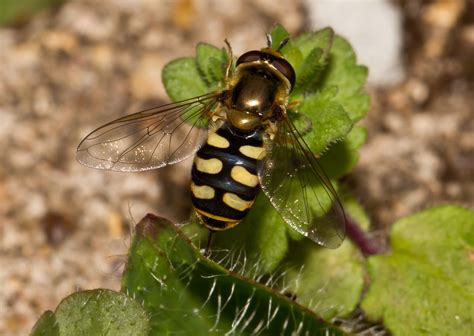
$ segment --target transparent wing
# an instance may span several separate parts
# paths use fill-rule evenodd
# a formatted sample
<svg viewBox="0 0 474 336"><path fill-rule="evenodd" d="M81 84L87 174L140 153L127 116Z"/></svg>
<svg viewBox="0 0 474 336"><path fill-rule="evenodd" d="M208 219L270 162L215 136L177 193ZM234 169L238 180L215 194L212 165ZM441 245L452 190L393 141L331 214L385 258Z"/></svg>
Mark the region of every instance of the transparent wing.
<svg viewBox="0 0 474 336"><path fill-rule="evenodd" d="M192 98L179 102L168 104L139 112L117 119L98 128L86 136L78 146L76 156L79 162L89 167L119 171L140 171L158 168L167 165L182 161L196 152L205 140L207 132L204 126L211 111L215 108L219 94L213 93Z"/></svg>
<svg viewBox="0 0 474 336"><path fill-rule="evenodd" d="M341 203L333 186L317 160L293 124L288 118L284 118L277 126L278 130L273 139L266 139L266 155L259 168L259 177L262 189L273 205L289 226L321 245L331 248L337 248L342 242L345 235L345 214Z"/></svg>

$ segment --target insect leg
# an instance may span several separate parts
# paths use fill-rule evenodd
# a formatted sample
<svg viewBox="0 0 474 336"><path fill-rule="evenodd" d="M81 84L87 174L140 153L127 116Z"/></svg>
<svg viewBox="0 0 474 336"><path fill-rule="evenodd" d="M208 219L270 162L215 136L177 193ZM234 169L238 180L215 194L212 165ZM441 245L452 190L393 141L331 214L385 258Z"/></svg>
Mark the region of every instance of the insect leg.
<svg viewBox="0 0 474 336"><path fill-rule="evenodd" d="M228 53L228 59L226 67L225 76L225 81L223 82L227 83L230 78L231 74L230 74L233 62L233 54L231 46L227 39L224 40L227 47Z"/></svg>
<svg viewBox="0 0 474 336"><path fill-rule="evenodd" d="M290 102L287 107L288 111L289 110L296 107L300 104L300 101L299 100L295 100L295 101Z"/></svg>
<svg viewBox="0 0 474 336"><path fill-rule="evenodd" d="M203 255L204 257L208 257L210 253L210 246L212 241L213 233L214 233L213 231L209 231L208 239L205 250Z"/></svg>

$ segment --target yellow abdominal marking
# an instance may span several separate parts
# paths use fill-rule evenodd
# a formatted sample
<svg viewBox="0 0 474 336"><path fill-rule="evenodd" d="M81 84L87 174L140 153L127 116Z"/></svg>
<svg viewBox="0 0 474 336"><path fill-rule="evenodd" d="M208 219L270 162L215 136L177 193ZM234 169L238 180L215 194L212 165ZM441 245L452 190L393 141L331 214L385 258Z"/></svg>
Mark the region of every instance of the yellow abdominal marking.
<svg viewBox="0 0 474 336"><path fill-rule="evenodd" d="M253 174L251 174L248 170L241 166L234 166L231 171L231 176L233 180L242 184L250 187L254 187L258 185L259 181L257 176Z"/></svg>
<svg viewBox="0 0 474 336"><path fill-rule="evenodd" d="M196 167L198 171L205 173L211 174L215 174L219 173L222 169L223 168L223 164L220 160L215 158L207 159L203 159L197 156L196 155L195 161Z"/></svg>
<svg viewBox="0 0 474 336"><path fill-rule="evenodd" d="M214 132L213 132L208 135L207 144L208 144L214 147L223 148L228 148L230 145L229 141L225 138L221 136Z"/></svg>
<svg viewBox="0 0 474 336"><path fill-rule="evenodd" d="M212 187L206 186L207 185L198 186L193 183L191 183L191 190L195 197L201 199L213 199L215 196L215 191Z"/></svg>
<svg viewBox="0 0 474 336"><path fill-rule="evenodd" d="M198 215L207 217L213 219L228 223L229 225L227 228L234 226L240 222L241 220L232 219L220 216L214 215L210 213L197 208L194 208L196 212ZM215 230L217 229L213 227L212 229Z"/></svg>
<svg viewBox="0 0 474 336"><path fill-rule="evenodd" d="M223 202L229 206L230 207L240 211L243 211L249 208L250 208L253 203L253 201L245 201L235 194L231 193L225 193L223 197Z"/></svg>
<svg viewBox="0 0 474 336"><path fill-rule="evenodd" d="M244 155L251 158L255 159L259 159L263 158L264 147L257 147L248 145L244 145L239 148L239 151Z"/></svg>

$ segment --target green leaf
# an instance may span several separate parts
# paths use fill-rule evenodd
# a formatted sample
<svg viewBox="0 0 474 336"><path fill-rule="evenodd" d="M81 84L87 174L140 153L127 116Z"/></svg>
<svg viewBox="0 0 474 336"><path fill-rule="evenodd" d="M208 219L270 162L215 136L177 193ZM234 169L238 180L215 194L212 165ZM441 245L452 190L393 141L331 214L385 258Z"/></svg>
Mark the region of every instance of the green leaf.
<svg viewBox="0 0 474 336"><path fill-rule="evenodd" d="M291 99L304 99L306 95L310 95L313 94L322 88L320 83L322 74L327 67L330 53L334 37L334 31L330 28L326 28L316 32L303 34L291 42L291 47L296 48L300 51L303 58L303 61L297 64L293 64L295 71L297 80L296 85L291 95Z"/></svg>
<svg viewBox="0 0 474 336"><path fill-rule="evenodd" d="M209 93L209 87L199 72L196 62L194 58L179 58L167 64L164 68L162 74L163 83L169 97L175 102Z"/></svg>
<svg viewBox="0 0 474 336"><path fill-rule="evenodd" d="M224 70L227 60L227 54L224 50L205 43L199 43L196 48L196 58L189 57L176 59L165 66L162 73L162 80L168 95L174 102L180 101L215 91L219 86L224 77Z"/></svg>
<svg viewBox="0 0 474 336"><path fill-rule="evenodd" d="M474 211L457 206L450 205L431 208L401 220L393 225L391 233L392 251L390 255L370 257L369 262L369 272L371 280L371 286L362 304L364 310L371 319L383 321L385 326L395 335L471 335L474 328L474 317L472 308L474 304L473 258L474 252Z"/></svg>
<svg viewBox="0 0 474 336"><path fill-rule="evenodd" d="M272 48L277 49L280 45L280 44L284 39L289 37L289 33L288 32L282 25L278 24L274 28L270 34L272 38Z"/></svg>
<svg viewBox="0 0 474 336"><path fill-rule="evenodd" d="M327 249L319 247L307 239L291 243L291 252L288 256L286 265L289 270L285 277L285 282L292 293L296 294L297 302L311 309L324 318L329 320L337 316L341 317L350 314L356 307L359 302L364 286L364 277L365 263L364 259L356 247L348 239L337 249ZM367 229L369 225L369 219L360 205L347 191L342 191L341 195L347 213L361 224L361 228Z"/></svg>
<svg viewBox="0 0 474 336"><path fill-rule="evenodd" d="M320 94L314 95L302 101L298 111L297 117L292 118L299 130L311 129L303 135L306 142L310 147L314 153L320 153L328 147L332 143L343 138L348 134L352 127L352 122L342 107L342 106L332 101L328 97L332 94L329 92L325 92ZM309 127L304 125L303 120L310 120Z"/></svg>
<svg viewBox="0 0 474 336"><path fill-rule="evenodd" d="M167 64L164 68L162 74L162 80L168 95L172 101L177 102L216 91L223 84L222 82L224 75L224 68L227 58L227 53L223 50L204 43L199 43L196 48L197 58L183 58L177 59ZM208 122L205 118L201 118L196 122L200 115L194 116L194 114L201 106L197 106L187 110L184 116L189 123L196 123L200 127L207 127Z"/></svg>
<svg viewBox="0 0 474 336"><path fill-rule="evenodd" d="M54 314L51 312L45 312L32 331L32 335L108 335L112 336L131 335L149 335L148 316L139 303L124 294L105 289L95 289L97 290L84 291L75 293L65 298L59 305Z"/></svg>
<svg viewBox="0 0 474 336"><path fill-rule="evenodd" d="M224 49L220 49L213 46L209 44L203 43L198 43L196 50L196 61L198 69L202 77L205 81L209 92L214 91L218 88L218 84L224 79L224 68L226 64L227 58L227 54Z"/></svg>
<svg viewBox="0 0 474 336"><path fill-rule="evenodd" d="M283 48L282 52L284 55L287 61L292 65L295 70L295 75L296 73L296 69L298 69L301 65L305 59L301 51L296 47L294 45L291 40L287 43L287 45ZM298 95L292 94L290 96L290 101L293 101L298 100ZM298 75L296 79L297 83L294 85L298 85Z"/></svg>
<svg viewBox="0 0 474 336"><path fill-rule="evenodd" d="M331 50L332 42L334 38L334 32L331 27L327 27L316 32L304 33L293 39L294 46L298 48L302 53L305 58L309 57L313 50L318 48L324 51L325 56Z"/></svg>
<svg viewBox="0 0 474 336"><path fill-rule="evenodd" d="M304 98L302 95L308 92L314 91L317 84L322 71L323 71L326 64L323 58L323 50L319 48L314 48L311 52L303 61L296 74L296 82L295 87L291 95L294 97L300 96L302 100Z"/></svg>
<svg viewBox="0 0 474 336"><path fill-rule="evenodd" d="M334 317L347 315L353 311L360 299L363 287L363 277L364 271L362 258L355 247L347 240L337 249L325 249L317 246L312 242L305 239L296 243L291 246L290 268L285 278L290 291L297 295L297 302L314 311L319 315L328 320Z"/></svg>
<svg viewBox="0 0 474 336"><path fill-rule="evenodd" d="M276 212L266 196L262 192L257 195L256 200L249 213L241 223L236 227L230 230L217 233L213 241L213 250L226 249L233 251L236 255L234 261L243 264L245 257L248 268L251 268L253 273L257 269L259 274L269 273L275 270L275 269L284 257L288 249L287 236L287 225L283 220L281 216ZM213 258L215 261L221 259L220 254L216 254ZM238 251L243 251L238 259Z"/></svg>
<svg viewBox="0 0 474 336"><path fill-rule="evenodd" d="M367 67L361 65L357 65L355 53L347 40L340 36L336 35L334 39L330 53L330 58L328 63L328 67L321 82L321 89L332 87L337 87L338 91L337 95L334 100L341 104L345 110L354 122L359 120L366 115L369 107L369 96L362 90L367 77L368 71Z"/></svg>
<svg viewBox="0 0 474 336"><path fill-rule="evenodd" d="M305 33L294 39L283 50L284 55L294 67L297 75L297 83L290 97L290 101L300 101L299 105L290 112L290 117L294 122L313 152L319 154L331 147L322 158L323 165L331 177L339 177L349 172L356 162L358 157L357 150L361 144L356 140L365 139L364 132L359 128L353 127L355 122L367 113L369 105L368 95L363 92L363 87L367 74L367 69L363 66L357 65L355 55L349 43L334 33L330 27L313 33Z"/></svg>
<svg viewBox="0 0 474 336"><path fill-rule="evenodd" d="M201 75L196 62L194 58L180 58L168 63L164 68L162 74L163 83L168 94L172 101L177 102L202 95L212 91L202 75ZM189 123L196 123L196 125L203 128L207 126L208 121L201 117L198 122L197 120L201 115L194 116L195 113L200 106L195 107L187 110L187 111L183 116L187 119Z"/></svg>
<svg viewBox="0 0 474 336"><path fill-rule="evenodd" d="M331 178L336 179L350 172L356 164L359 158L358 149L364 144L367 134L366 129L361 126L354 126L347 136L341 141L339 141L329 147L321 158L320 163Z"/></svg>
<svg viewBox="0 0 474 336"><path fill-rule="evenodd" d="M290 300L286 297L263 286L227 270L205 258L193 247L185 236L170 222L149 215L137 225L123 281L123 289L142 303L151 318L151 334L156 335L175 333L187 335L222 335L228 333L243 335L254 334L258 331L264 334L275 335L290 335L298 329L300 334L323 335L343 335L341 331L320 319L310 311Z"/></svg>
<svg viewBox="0 0 474 336"><path fill-rule="evenodd" d="M54 313L51 311L47 311L42 314L40 318L36 323L31 332L31 336L58 336L60 335L59 331L59 327L56 320Z"/></svg>

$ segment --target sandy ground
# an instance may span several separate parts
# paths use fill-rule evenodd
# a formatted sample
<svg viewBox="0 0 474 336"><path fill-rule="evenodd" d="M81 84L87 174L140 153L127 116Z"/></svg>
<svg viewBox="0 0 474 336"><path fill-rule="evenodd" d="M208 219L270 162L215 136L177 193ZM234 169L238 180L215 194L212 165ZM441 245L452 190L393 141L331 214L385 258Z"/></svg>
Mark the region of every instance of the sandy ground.
<svg viewBox="0 0 474 336"><path fill-rule="evenodd" d="M161 83L161 68L176 57L193 55L195 44L201 40L222 47L224 38L228 38L237 54L250 49L258 49L265 43L264 34L278 21L294 34L304 31L308 24L303 4L296 2L285 2L285 6L269 6L265 0L222 3L218 1L181 1L157 3L145 1L100 1L85 0L68 2L58 9L40 13L24 26L0 29L0 144L0 278L0 335L25 335L45 309L54 309L63 297L77 290L104 287L118 289L131 226L149 211L181 222L189 214L188 188L190 161L149 173L127 174L99 171L83 167L75 161L75 149L82 137L93 128L113 118L165 102L167 98ZM453 201L470 207L474 198L474 118L472 93L474 88L474 30L472 5L461 8L452 22L420 10L408 2L399 1L405 13L406 67L408 79L395 88L368 88L372 98L372 107L365 121L369 132L367 144L362 148L359 165L345 180L372 217L375 231L382 235L394 220L427 206Z"/></svg>

